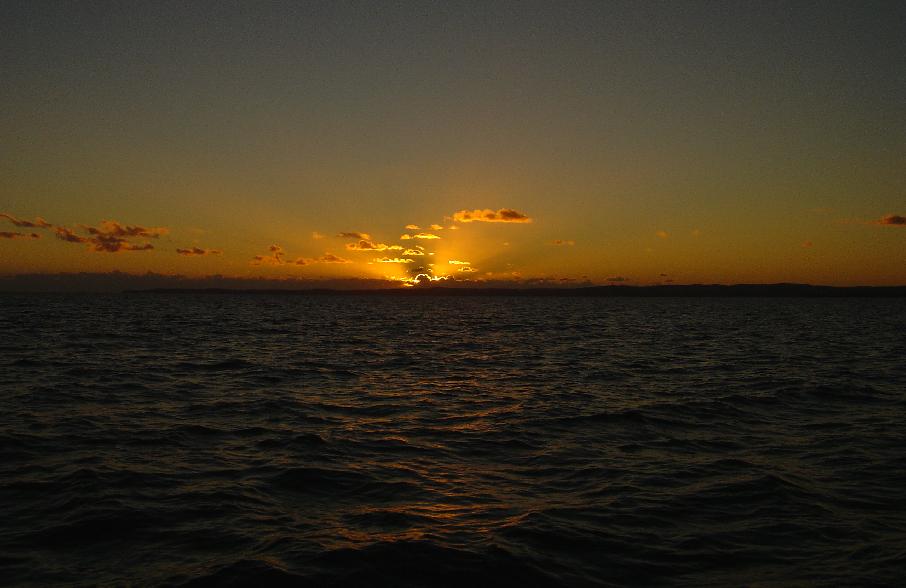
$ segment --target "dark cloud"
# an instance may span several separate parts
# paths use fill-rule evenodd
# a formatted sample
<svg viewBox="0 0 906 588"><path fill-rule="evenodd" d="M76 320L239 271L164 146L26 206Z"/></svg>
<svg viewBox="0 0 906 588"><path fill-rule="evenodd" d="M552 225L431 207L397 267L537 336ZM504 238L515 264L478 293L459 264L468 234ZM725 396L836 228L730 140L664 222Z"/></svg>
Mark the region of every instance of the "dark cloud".
<svg viewBox="0 0 906 588"><path fill-rule="evenodd" d="M179 255L188 256L198 256L217 255L222 254L222 250L212 249L207 249L196 247L189 248L179 248L175 250Z"/></svg>
<svg viewBox="0 0 906 588"><path fill-rule="evenodd" d="M39 216L33 221L18 218L8 213L0 213L0 218L4 218L11 222L14 226L25 228L52 228L53 225L49 223Z"/></svg>
<svg viewBox="0 0 906 588"><path fill-rule="evenodd" d="M371 234L359 232L352 231L348 232L342 232L337 235L338 237L369 241L371 240Z"/></svg>
<svg viewBox="0 0 906 588"><path fill-rule="evenodd" d="M77 235L70 229L63 227L57 227L55 230L56 237L61 240L73 243L89 243L91 239Z"/></svg>
<svg viewBox="0 0 906 588"><path fill-rule="evenodd" d="M42 236L36 233L29 233L31 234L16 232L0 231L0 238L5 239L38 239Z"/></svg>
<svg viewBox="0 0 906 588"><path fill-rule="evenodd" d="M906 216L890 214L881 218L878 222L878 224L890 226L906 226Z"/></svg>
<svg viewBox="0 0 906 588"><path fill-rule="evenodd" d="M452 217L454 221L463 223L474 222L499 222L522 223L528 223L533 222L531 218L524 214L515 210L507 208L503 208L495 211L491 209L461 210L454 213Z"/></svg>
<svg viewBox="0 0 906 588"><path fill-rule="evenodd" d="M66 242L82 244L89 244L89 251L113 253L128 251L141 251L155 249L151 243L135 243L128 240L135 237L152 238L158 238L162 235L167 233L168 229L161 227L148 228L135 225L122 225L116 221L104 220L99 227L81 226L84 230L88 232L90 236L79 235L71 229L64 227L55 227L55 233L57 238Z"/></svg>
<svg viewBox="0 0 906 588"><path fill-rule="evenodd" d="M168 229L163 227L152 227L148 228L135 225L122 225L116 221L108 220L103 220L99 228L87 226L83 227L89 234L101 237L131 238L133 237L158 238L162 235L168 233Z"/></svg>
<svg viewBox="0 0 906 588"><path fill-rule="evenodd" d="M628 278L621 276L613 276L615 277L610 277L606 278L607 283L608 282L624 282L628 281Z"/></svg>

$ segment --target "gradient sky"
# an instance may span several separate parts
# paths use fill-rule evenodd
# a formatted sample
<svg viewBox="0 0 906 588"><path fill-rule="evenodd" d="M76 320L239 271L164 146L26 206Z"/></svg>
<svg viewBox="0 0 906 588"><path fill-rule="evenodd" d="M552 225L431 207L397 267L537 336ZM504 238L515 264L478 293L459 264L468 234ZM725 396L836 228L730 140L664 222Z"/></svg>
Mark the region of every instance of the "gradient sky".
<svg viewBox="0 0 906 588"><path fill-rule="evenodd" d="M111 271L282 277L406 277L416 270L469 279L566 278L600 283L803 282L830 284L906 284L906 58L906 4L899 2L311 2L28 2L0 3L0 214L0 274ZM512 210L532 222L459 222L455 212ZM363 240L338 234L367 232L367 242L406 249L352 251ZM404 255L415 244L436 255ZM441 239L399 239L424 231ZM192 248L220 253L181 255ZM412 263L379 263L383 259L412 259Z"/></svg>

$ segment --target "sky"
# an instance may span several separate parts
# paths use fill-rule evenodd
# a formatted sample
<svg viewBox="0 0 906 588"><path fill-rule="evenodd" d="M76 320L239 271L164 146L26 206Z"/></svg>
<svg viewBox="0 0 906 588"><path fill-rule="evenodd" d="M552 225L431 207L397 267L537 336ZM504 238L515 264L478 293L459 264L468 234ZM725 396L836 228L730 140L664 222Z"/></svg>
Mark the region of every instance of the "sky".
<svg viewBox="0 0 906 588"><path fill-rule="evenodd" d="M190 2L9 2L0 8L0 276L85 272L305 280L364 279L400 284L443 279L480 283L807 283L837 285L905 285L906 268L906 4L899 2Z"/></svg>

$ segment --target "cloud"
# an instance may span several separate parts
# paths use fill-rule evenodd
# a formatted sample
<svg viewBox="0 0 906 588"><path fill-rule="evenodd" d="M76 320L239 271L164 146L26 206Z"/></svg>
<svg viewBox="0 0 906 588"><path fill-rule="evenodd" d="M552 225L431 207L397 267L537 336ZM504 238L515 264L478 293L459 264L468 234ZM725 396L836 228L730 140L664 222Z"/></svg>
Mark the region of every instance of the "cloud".
<svg viewBox="0 0 906 588"><path fill-rule="evenodd" d="M391 247L383 243L375 243L366 239L361 239L354 243L349 243L346 245L346 249L352 251L383 251Z"/></svg>
<svg viewBox="0 0 906 588"><path fill-rule="evenodd" d="M523 213L511 209L503 208L496 211L489 209L461 210L454 213L452 217L455 222L460 222L464 223L473 222L499 222L522 223L529 223L533 220Z"/></svg>
<svg viewBox="0 0 906 588"><path fill-rule="evenodd" d="M344 264L351 263L351 261L340 257L330 253L326 253L315 261L319 263L335 263Z"/></svg>
<svg viewBox="0 0 906 588"><path fill-rule="evenodd" d="M408 230L420 230L420 226L419 225L411 224L407 224L404 228Z"/></svg>
<svg viewBox="0 0 906 588"><path fill-rule="evenodd" d="M611 282L624 282L628 281L628 278L621 276L613 276L615 277L610 277L606 278L606 281Z"/></svg>
<svg viewBox="0 0 906 588"><path fill-rule="evenodd" d="M91 241L89 238L80 236L76 234L70 229L63 227L57 227L55 230L56 237L61 240L73 243L87 243Z"/></svg>
<svg viewBox="0 0 906 588"><path fill-rule="evenodd" d="M370 234L366 233L352 231L350 232L342 232L337 235L338 237L362 240L371 240Z"/></svg>
<svg viewBox="0 0 906 588"><path fill-rule="evenodd" d="M658 238L662 239L666 239L669 237L669 233L667 231L663 230L659 230L655 233Z"/></svg>
<svg viewBox="0 0 906 588"><path fill-rule="evenodd" d="M552 245L561 246L573 246L575 245L575 241L571 240L567 240L557 239L551 242Z"/></svg>
<svg viewBox="0 0 906 588"><path fill-rule="evenodd" d="M313 231L311 235L311 238L315 240L320 240L326 238L326 236L317 231Z"/></svg>
<svg viewBox="0 0 906 588"><path fill-rule="evenodd" d="M5 239L38 239L42 236L36 233L31 233L29 234L17 232L0 231L0 238Z"/></svg>
<svg viewBox="0 0 906 588"><path fill-rule="evenodd" d="M405 249L402 254L404 255L421 256L425 255L424 251L421 249Z"/></svg>
<svg viewBox="0 0 906 588"><path fill-rule="evenodd" d="M135 225L122 225L116 221L108 220L103 220L99 228L87 226L82 226L88 233L101 238L130 238L134 237L157 238L169 232L167 228L161 227L154 227L148 228Z"/></svg>
<svg viewBox="0 0 906 588"><path fill-rule="evenodd" d="M5 213L0 213L0 218L4 218L10 221L14 226L25 228L52 228L52 225L39 216L33 221L23 219L19 219L11 214Z"/></svg>
<svg viewBox="0 0 906 588"><path fill-rule="evenodd" d="M420 239L425 239L429 240L434 239L441 239L441 237L437 235L429 233L418 233L414 235L406 234L401 235L400 238L401 240Z"/></svg>
<svg viewBox="0 0 906 588"><path fill-rule="evenodd" d="M888 214L880 219L877 223L881 225L892 226L906 226L906 216L896 215L892 214Z"/></svg>
<svg viewBox="0 0 906 588"><path fill-rule="evenodd" d="M435 224L433 224L429 226L429 229L434 230L442 230L445 228L441 225Z"/></svg>
<svg viewBox="0 0 906 588"><path fill-rule="evenodd" d="M803 248L812 248L813 246L813 242L809 240L806 241L801 244L802 249Z"/></svg>
<svg viewBox="0 0 906 588"><path fill-rule="evenodd" d="M217 255L222 254L222 250L212 249L207 249L196 247L189 248L179 248L175 250L179 255L188 256L198 256Z"/></svg>
<svg viewBox="0 0 906 588"><path fill-rule="evenodd" d="M149 238L157 238L169 232L165 227L153 227L149 228L136 225L123 225L113 220L103 220L99 227L80 225L90 236L79 235L74 230L64 227L55 227L56 238L66 242L89 245L89 251L115 253L125 251L141 251L154 249L153 245L147 242L141 243L135 243L128 240L136 237Z"/></svg>
<svg viewBox="0 0 906 588"><path fill-rule="evenodd" d="M285 263L284 259L285 255L285 252L281 246L273 243L269 248L270 255L255 255L252 260L252 265L262 265L266 264L277 265L281 265Z"/></svg>
<svg viewBox="0 0 906 588"><path fill-rule="evenodd" d="M414 261L413 259L401 258L391 258L385 257L383 258L375 258L374 261L378 263L413 263Z"/></svg>
<svg viewBox="0 0 906 588"><path fill-rule="evenodd" d="M474 273L479 271L479 270L473 267L469 266L459 267L458 271L464 273Z"/></svg>
<svg viewBox="0 0 906 588"><path fill-rule="evenodd" d="M452 265L471 265L471 262L467 261L453 260L449 260L448 263Z"/></svg>

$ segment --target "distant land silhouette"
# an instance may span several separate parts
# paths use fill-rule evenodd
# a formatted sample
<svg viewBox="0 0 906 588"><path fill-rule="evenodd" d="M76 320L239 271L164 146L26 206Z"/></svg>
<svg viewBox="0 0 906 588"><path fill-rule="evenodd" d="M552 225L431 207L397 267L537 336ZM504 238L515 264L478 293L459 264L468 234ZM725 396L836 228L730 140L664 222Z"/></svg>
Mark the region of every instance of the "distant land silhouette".
<svg viewBox="0 0 906 588"><path fill-rule="evenodd" d="M781 283L775 284L700 285L668 285L638 286L616 285L566 288L544 287L502 288L425 286L405 288L368 289L348 290L319 288L286 290L282 289L236 289L214 288L191 289L179 288L161 288L137 290L124 290L128 294L267 294L316 296L321 295L419 296L481 296L564 297L798 297L821 298L856 297L906 297L906 286L874 287L867 286L841 287Z"/></svg>

